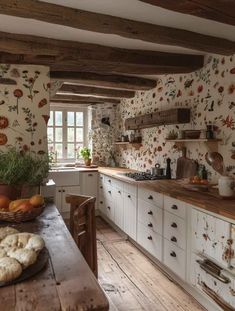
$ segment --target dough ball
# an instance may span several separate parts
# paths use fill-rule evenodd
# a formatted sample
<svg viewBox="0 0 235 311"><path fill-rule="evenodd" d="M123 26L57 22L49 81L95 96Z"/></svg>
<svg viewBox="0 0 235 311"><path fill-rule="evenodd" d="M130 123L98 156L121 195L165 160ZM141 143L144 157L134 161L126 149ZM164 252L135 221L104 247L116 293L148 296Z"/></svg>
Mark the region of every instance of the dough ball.
<svg viewBox="0 0 235 311"><path fill-rule="evenodd" d="M24 249L26 248L19 249L15 249L13 248L7 252L7 254L10 258L14 258L15 259L21 264L23 269L24 269L36 262L37 256L36 252L30 249Z"/></svg>
<svg viewBox="0 0 235 311"><path fill-rule="evenodd" d="M13 234L19 233L19 231L14 228L10 227L1 227L0 230L0 241L2 240L7 236Z"/></svg>
<svg viewBox="0 0 235 311"><path fill-rule="evenodd" d="M7 257L2 257L4 258L0 258L0 281L5 282L11 281L15 279L20 276L22 272L22 268L20 264L16 259Z"/></svg>

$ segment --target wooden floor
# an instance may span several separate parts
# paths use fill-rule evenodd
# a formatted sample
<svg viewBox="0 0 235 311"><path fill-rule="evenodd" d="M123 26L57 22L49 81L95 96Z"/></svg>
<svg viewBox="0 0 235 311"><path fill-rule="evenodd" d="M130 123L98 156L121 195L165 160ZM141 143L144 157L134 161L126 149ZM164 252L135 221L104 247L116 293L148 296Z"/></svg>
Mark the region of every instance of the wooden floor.
<svg viewBox="0 0 235 311"><path fill-rule="evenodd" d="M124 239L121 235L112 229L105 221L98 217L97 220L98 259L99 271L99 282L104 290L109 300L111 311L137 311L141 310L152 311L206 311L197 302L180 287L167 278L149 259L132 244Z"/></svg>

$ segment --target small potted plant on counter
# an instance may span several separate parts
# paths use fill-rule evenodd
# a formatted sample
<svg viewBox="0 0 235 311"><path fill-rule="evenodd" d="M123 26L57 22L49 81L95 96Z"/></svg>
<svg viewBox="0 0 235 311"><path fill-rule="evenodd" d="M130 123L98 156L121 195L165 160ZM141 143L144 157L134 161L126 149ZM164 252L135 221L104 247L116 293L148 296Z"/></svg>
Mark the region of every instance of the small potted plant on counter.
<svg viewBox="0 0 235 311"><path fill-rule="evenodd" d="M84 160L84 162L86 166L90 166L91 164L91 152L89 148L85 147L84 147L82 148L81 148L79 152L80 152L80 154Z"/></svg>
<svg viewBox="0 0 235 311"><path fill-rule="evenodd" d="M13 147L4 151L0 151L0 194L5 196L12 200L16 199L29 194L39 192L39 187L43 180L48 176L49 168L49 162L47 154L40 155L27 151L22 151Z"/></svg>

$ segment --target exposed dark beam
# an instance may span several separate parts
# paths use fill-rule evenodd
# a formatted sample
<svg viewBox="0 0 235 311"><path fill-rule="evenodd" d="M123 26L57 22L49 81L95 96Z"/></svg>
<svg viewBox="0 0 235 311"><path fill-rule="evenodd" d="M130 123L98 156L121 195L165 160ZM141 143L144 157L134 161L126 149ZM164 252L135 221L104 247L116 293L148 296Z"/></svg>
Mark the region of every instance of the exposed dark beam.
<svg viewBox="0 0 235 311"><path fill-rule="evenodd" d="M203 18L212 20L226 24L229 24L235 26L235 0L185 0L181 1L163 0L140 0L140 1L170 10L186 14L197 16Z"/></svg>
<svg viewBox="0 0 235 311"><path fill-rule="evenodd" d="M92 73L88 72L84 72L58 71L51 71L50 74L51 79L54 80L73 83L77 83L83 85L96 86L100 86L120 89L135 90L149 90L157 86L157 82L158 81L139 77L135 77L119 75L103 75L92 72Z"/></svg>
<svg viewBox="0 0 235 311"><path fill-rule="evenodd" d="M50 100L50 104L66 104L81 105L89 105L104 104L104 102L85 102L77 101L61 100Z"/></svg>
<svg viewBox="0 0 235 311"><path fill-rule="evenodd" d="M52 70L85 71L96 71L113 73L117 72L130 73L154 74L163 73L177 73L190 72L203 66L203 56L199 55L194 55L170 53L151 51L131 50L109 47L92 44L69 41L44 38L35 36L6 33L0 32L0 43L1 61L7 62L28 63L43 64L51 66Z"/></svg>
<svg viewBox="0 0 235 311"><path fill-rule="evenodd" d="M57 94L51 98L51 101L56 101L54 100L66 102L67 101L79 102L98 103L110 103L119 104L121 100L113 98L98 97L88 96L70 95Z"/></svg>
<svg viewBox="0 0 235 311"><path fill-rule="evenodd" d="M43 21L54 24L58 24L80 29L107 34L115 34L124 37L141 40L154 43L166 45L177 46L202 51L208 53L214 53L228 55L234 54L235 48L235 43L226 39L218 38L180 29L146 23L97 13L84 11L76 9L57 5L39 1L29 0L0 0L0 10L1 14L21 17Z"/></svg>
<svg viewBox="0 0 235 311"><path fill-rule="evenodd" d="M128 98L132 98L136 95L134 91L121 90L105 88L92 87L88 86L83 86L71 84L63 84L59 90L58 91L71 93L85 95L99 96L106 97Z"/></svg>

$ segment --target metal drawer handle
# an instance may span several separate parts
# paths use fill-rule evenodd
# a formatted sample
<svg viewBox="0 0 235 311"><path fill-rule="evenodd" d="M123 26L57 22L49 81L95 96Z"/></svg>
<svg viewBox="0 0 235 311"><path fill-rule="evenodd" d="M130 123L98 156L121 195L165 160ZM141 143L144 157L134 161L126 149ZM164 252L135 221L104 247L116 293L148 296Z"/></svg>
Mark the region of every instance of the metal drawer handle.
<svg viewBox="0 0 235 311"><path fill-rule="evenodd" d="M121 191L119 189L118 193L121 194Z"/></svg>
<svg viewBox="0 0 235 311"><path fill-rule="evenodd" d="M174 221L171 225L172 228L177 228L177 225Z"/></svg>
<svg viewBox="0 0 235 311"><path fill-rule="evenodd" d="M152 240L152 236L150 236L146 237L150 240Z"/></svg>
<svg viewBox="0 0 235 311"><path fill-rule="evenodd" d="M148 227L153 227L153 224L152 223L148 223Z"/></svg>
<svg viewBox="0 0 235 311"><path fill-rule="evenodd" d="M149 200L153 200L153 196L151 194L148 198Z"/></svg>
<svg viewBox="0 0 235 311"><path fill-rule="evenodd" d="M100 189L103 189L103 186L100 186Z"/></svg>
<svg viewBox="0 0 235 311"><path fill-rule="evenodd" d="M58 190L58 192L61 192L61 190Z"/></svg>
<svg viewBox="0 0 235 311"><path fill-rule="evenodd" d="M108 206L106 207L110 210L111 209L110 206Z"/></svg>
<svg viewBox="0 0 235 311"><path fill-rule="evenodd" d="M173 242L177 242L177 238L173 236L172 238L171 236L171 241Z"/></svg>
<svg viewBox="0 0 235 311"><path fill-rule="evenodd" d="M62 192L65 192L65 190L62 190Z"/></svg>
<svg viewBox="0 0 235 311"><path fill-rule="evenodd" d="M108 191L109 194L111 194L111 191Z"/></svg>
<svg viewBox="0 0 235 311"><path fill-rule="evenodd" d="M90 176L90 177L94 175L90 173L90 174L87 175Z"/></svg>
<svg viewBox="0 0 235 311"><path fill-rule="evenodd" d="M131 195L128 195L128 198L131 198Z"/></svg>
<svg viewBox="0 0 235 311"><path fill-rule="evenodd" d="M100 204L103 204L103 201L100 201Z"/></svg>
<svg viewBox="0 0 235 311"><path fill-rule="evenodd" d="M176 257L176 254L173 250L170 254L170 256L175 257Z"/></svg>
<svg viewBox="0 0 235 311"><path fill-rule="evenodd" d="M108 182L111 183L111 180L109 178Z"/></svg>
<svg viewBox="0 0 235 311"><path fill-rule="evenodd" d="M153 215L153 212L151 210L147 213L150 215Z"/></svg>
<svg viewBox="0 0 235 311"><path fill-rule="evenodd" d="M213 277L226 284L230 283L231 281L230 279L222 274L220 274L220 271L216 273L215 271L211 271L213 270L204 262L200 260L196 260L197 263L199 263L201 269L203 270L209 274Z"/></svg>
<svg viewBox="0 0 235 311"><path fill-rule="evenodd" d="M178 210L178 206L174 204L171 206L171 209L176 210Z"/></svg>

